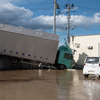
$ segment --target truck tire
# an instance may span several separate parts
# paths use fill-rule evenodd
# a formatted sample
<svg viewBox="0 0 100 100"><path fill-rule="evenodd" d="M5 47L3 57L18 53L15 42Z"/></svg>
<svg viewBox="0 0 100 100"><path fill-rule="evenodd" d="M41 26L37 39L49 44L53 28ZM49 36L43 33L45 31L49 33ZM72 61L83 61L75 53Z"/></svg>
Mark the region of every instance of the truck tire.
<svg viewBox="0 0 100 100"><path fill-rule="evenodd" d="M66 66L61 64L60 66L59 64L59 69L62 70L66 69Z"/></svg>
<svg viewBox="0 0 100 100"><path fill-rule="evenodd" d="M90 74L85 74L83 75L87 78L89 75Z"/></svg>
<svg viewBox="0 0 100 100"><path fill-rule="evenodd" d="M15 57L12 59L13 63L15 63L15 64L19 62L19 59Z"/></svg>

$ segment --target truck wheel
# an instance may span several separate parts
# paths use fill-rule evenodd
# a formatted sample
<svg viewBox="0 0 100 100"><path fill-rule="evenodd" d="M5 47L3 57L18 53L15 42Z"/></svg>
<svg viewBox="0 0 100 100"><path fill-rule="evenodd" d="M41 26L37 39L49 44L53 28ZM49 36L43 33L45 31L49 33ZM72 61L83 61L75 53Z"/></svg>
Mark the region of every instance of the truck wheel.
<svg viewBox="0 0 100 100"><path fill-rule="evenodd" d="M59 65L59 69L63 70L67 67L65 65Z"/></svg>
<svg viewBox="0 0 100 100"><path fill-rule="evenodd" d="M14 57L13 59L13 63L15 63L15 64L19 62L18 58Z"/></svg>
<svg viewBox="0 0 100 100"><path fill-rule="evenodd" d="M90 74L85 74L83 75L87 78L89 75Z"/></svg>

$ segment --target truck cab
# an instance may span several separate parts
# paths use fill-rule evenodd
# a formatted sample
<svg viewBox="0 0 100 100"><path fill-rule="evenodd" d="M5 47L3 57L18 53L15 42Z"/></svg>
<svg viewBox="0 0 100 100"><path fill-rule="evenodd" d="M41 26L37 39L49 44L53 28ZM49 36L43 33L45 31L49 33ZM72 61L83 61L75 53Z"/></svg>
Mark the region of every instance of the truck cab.
<svg viewBox="0 0 100 100"><path fill-rule="evenodd" d="M72 51L66 42L65 45L59 47L57 52L56 61L55 63L57 68L60 69L67 69L65 68L69 69L72 69L74 64L75 64L75 61L73 59L73 55Z"/></svg>

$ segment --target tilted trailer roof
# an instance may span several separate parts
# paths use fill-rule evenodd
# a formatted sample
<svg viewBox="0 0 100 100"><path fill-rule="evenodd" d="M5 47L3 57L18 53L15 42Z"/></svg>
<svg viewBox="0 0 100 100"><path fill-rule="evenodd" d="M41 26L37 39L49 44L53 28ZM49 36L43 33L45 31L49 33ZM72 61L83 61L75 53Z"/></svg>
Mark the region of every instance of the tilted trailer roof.
<svg viewBox="0 0 100 100"><path fill-rule="evenodd" d="M53 64L55 61L57 50L59 41L59 37L60 36L56 35L49 33L39 31L35 31L31 29L27 29L22 27L17 27L9 25L1 24L0 25L0 53L2 54L18 57L34 60L44 62Z"/></svg>

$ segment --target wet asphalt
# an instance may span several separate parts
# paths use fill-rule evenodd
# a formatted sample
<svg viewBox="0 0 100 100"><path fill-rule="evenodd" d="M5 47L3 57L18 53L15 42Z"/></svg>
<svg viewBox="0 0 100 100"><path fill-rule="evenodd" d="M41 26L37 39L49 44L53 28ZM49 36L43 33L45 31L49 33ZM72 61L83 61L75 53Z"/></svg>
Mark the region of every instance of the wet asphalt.
<svg viewBox="0 0 100 100"><path fill-rule="evenodd" d="M68 70L64 70L48 69L42 70L44 69L35 69L31 70L18 70L4 71L0 71L0 100L100 100L100 79L95 78L95 76L89 76L88 78L84 78L83 73L82 75L82 70L74 70L76 69Z"/></svg>

